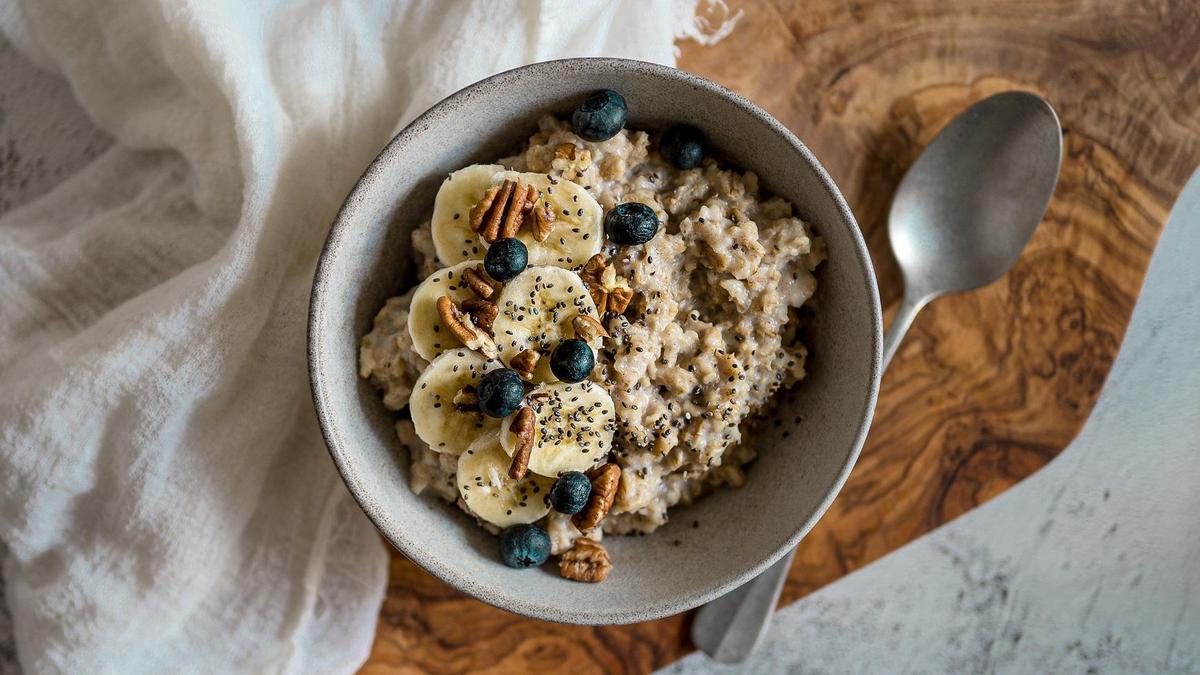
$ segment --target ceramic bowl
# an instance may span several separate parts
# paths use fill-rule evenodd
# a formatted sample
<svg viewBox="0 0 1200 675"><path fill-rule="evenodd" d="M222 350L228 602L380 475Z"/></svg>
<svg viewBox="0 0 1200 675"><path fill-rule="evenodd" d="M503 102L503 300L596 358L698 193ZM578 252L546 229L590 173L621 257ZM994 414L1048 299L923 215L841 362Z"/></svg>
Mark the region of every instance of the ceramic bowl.
<svg viewBox="0 0 1200 675"><path fill-rule="evenodd" d="M860 231L839 190L810 151L780 123L746 99L700 77L659 65L619 59L575 59L536 64L505 72L468 87L437 104L401 132L379 154L348 197L333 226L318 265L311 300L309 332L310 375L317 415L331 455L352 494L385 537L406 556L458 590L515 613L561 622L603 624L649 620L691 609L749 580L794 547L828 508L855 463L873 412L880 373L881 313L871 262ZM384 409L379 393L356 373L359 342L387 298L401 293L415 282L409 232L430 216L436 190L447 173L470 164L490 161L520 149L544 113L567 115L588 93L601 88L618 90L629 102L629 127L658 131L675 122L687 122L704 130L716 155L758 175L766 189L791 201L827 242L829 257L819 270L816 319L804 337L811 353L809 376L781 404L751 440L760 450L741 490L722 489L691 506L670 511L671 522L647 537L605 537L615 568L606 582L583 584L560 578L553 563L534 570L510 570L499 561L497 540L451 504L409 492L408 455L395 437L394 414Z"/></svg>

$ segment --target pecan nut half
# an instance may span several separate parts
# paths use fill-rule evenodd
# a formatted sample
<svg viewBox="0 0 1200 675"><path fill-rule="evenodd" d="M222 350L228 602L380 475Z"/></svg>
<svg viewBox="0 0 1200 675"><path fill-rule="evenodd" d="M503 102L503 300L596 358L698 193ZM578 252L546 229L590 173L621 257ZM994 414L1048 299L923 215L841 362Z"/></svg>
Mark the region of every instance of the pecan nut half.
<svg viewBox="0 0 1200 675"><path fill-rule="evenodd" d="M524 380L530 380L535 369L540 359L540 355L535 351L526 349L515 356L510 363L510 367L518 373Z"/></svg>
<svg viewBox="0 0 1200 675"><path fill-rule="evenodd" d="M608 311L614 314L621 314L625 312L632 300L633 294L632 290L628 288L618 287L610 291L608 295Z"/></svg>
<svg viewBox="0 0 1200 675"><path fill-rule="evenodd" d="M501 224L509 207L510 198L516 187L516 183L507 180L501 185L500 190L489 211L481 229L481 233L485 241L491 243L498 238Z"/></svg>
<svg viewBox="0 0 1200 675"><path fill-rule="evenodd" d="M604 315L608 311L609 299L609 293L604 287L602 278L608 267L608 262L602 254L595 254L587 261L578 273L587 288L600 316Z"/></svg>
<svg viewBox="0 0 1200 675"><path fill-rule="evenodd" d="M576 337L588 342L600 337L610 337L609 333L597 319L589 314L576 315L572 320L572 325Z"/></svg>
<svg viewBox="0 0 1200 675"><path fill-rule="evenodd" d="M539 242L545 241L549 236L556 223L556 216L553 209L548 204L544 204L533 209L533 217L532 232L535 240Z"/></svg>
<svg viewBox="0 0 1200 675"><path fill-rule="evenodd" d="M598 314L602 316L608 311L608 304L609 294L598 285L588 286L589 292L597 309Z"/></svg>
<svg viewBox="0 0 1200 675"><path fill-rule="evenodd" d="M501 190L501 186L492 186L486 190L480 201L470 209L468 222L473 231L481 232L484 226L484 221L488 216Z"/></svg>
<svg viewBox="0 0 1200 675"><path fill-rule="evenodd" d="M466 285L479 297L486 300L491 298L497 290L496 286L483 276L482 267L478 266L475 268L468 268L462 272L462 278Z"/></svg>
<svg viewBox="0 0 1200 675"><path fill-rule="evenodd" d="M515 480L521 480L526 474L530 457L534 442L534 414L532 409L528 407L522 407L517 413L510 427L509 432L516 436L521 442L514 452L508 474Z"/></svg>
<svg viewBox="0 0 1200 675"><path fill-rule="evenodd" d="M485 330L490 330L495 319L498 315L498 306L494 303L481 298L469 298L463 302L462 309L470 315L477 326Z"/></svg>
<svg viewBox="0 0 1200 675"><path fill-rule="evenodd" d="M608 265L605 257L601 254L597 253L592 256L584 265L579 275L584 282L590 286L599 286L601 281L602 274Z"/></svg>
<svg viewBox="0 0 1200 675"><path fill-rule="evenodd" d="M476 333L464 323L462 315L449 296L443 295L436 300L436 307L442 322L456 339L465 345L476 339Z"/></svg>
<svg viewBox="0 0 1200 675"><path fill-rule="evenodd" d="M633 299L633 292L622 279L617 277L615 268L611 266L602 254L595 254L587 261L579 272L579 275L587 287L592 298L602 316L606 313L617 315L624 313Z"/></svg>
<svg viewBox="0 0 1200 675"><path fill-rule="evenodd" d="M498 238L508 238L515 237L523 223L524 215L528 211L530 193L536 194L536 190L531 186L521 183L518 179L514 186L510 204L506 211L498 232Z"/></svg>
<svg viewBox="0 0 1200 675"><path fill-rule="evenodd" d="M591 583L603 582L608 576L612 568L611 559L605 548L597 541L587 538L580 538L575 540L573 547L561 555L559 559L559 570L562 577L572 580Z"/></svg>
<svg viewBox="0 0 1200 675"><path fill-rule="evenodd" d="M572 517L572 523L581 531L585 532L594 528L601 522L608 513L615 499L619 486L621 475L621 468L616 463L609 463L586 472L591 481L592 491L585 508Z"/></svg>
<svg viewBox="0 0 1200 675"><path fill-rule="evenodd" d="M486 358L497 358L498 350L492 338L484 332L475 328L470 318L464 315L453 302L447 294L437 298L436 304L437 310L442 322L452 334L456 338L467 348L481 352Z"/></svg>
<svg viewBox="0 0 1200 675"><path fill-rule="evenodd" d="M469 223L473 230L481 234L484 240L490 243L501 237L515 237L524 222L524 216L533 209L539 196L537 189L518 180L506 180L500 185L489 188L481 199L469 212Z"/></svg>

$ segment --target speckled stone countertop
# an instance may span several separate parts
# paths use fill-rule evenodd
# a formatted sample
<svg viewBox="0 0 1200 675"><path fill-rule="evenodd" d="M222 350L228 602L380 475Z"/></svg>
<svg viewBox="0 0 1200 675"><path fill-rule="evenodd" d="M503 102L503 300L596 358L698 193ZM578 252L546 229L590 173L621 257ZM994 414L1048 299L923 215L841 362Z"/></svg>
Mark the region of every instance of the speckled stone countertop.
<svg viewBox="0 0 1200 675"><path fill-rule="evenodd" d="M782 610L753 661L736 671L769 673L1046 672L1200 672L1200 411L1200 273L1193 256L1200 248L1200 227L1170 222L1165 230L1118 359L1092 418L1074 443L1047 467L1011 490L939 530ZM112 143L90 124L60 80L41 74L0 40L0 214L45 193ZM6 601L0 604L0 675L18 672ZM725 672L698 653L668 668L667 672ZM1200 213L1200 197L1187 207Z"/></svg>
<svg viewBox="0 0 1200 675"><path fill-rule="evenodd" d="M756 673L1200 673L1200 269L1194 257L1200 250L1200 175L1197 171L1175 208L1160 240L1120 352L1104 390L1085 428L1067 449L1042 470L1000 496L934 532L781 610L750 663L728 669L696 653L664 670L669 673L747 672Z"/></svg>

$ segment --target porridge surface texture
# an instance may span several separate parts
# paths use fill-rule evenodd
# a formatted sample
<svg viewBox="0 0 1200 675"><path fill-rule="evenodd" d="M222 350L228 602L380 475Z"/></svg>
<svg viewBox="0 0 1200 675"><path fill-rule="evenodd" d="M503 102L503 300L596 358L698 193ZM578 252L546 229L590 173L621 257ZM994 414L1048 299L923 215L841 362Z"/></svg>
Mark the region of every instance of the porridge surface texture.
<svg viewBox="0 0 1200 675"><path fill-rule="evenodd" d="M725 169L710 158L692 170L679 170L662 161L646 132L626 129L607 141L588 143L573 133L567 123L546 116L522 153L498 161L513 170L544 173L582 185L607 211L618 203L636 201L652 206L663 224L658 234L644 246L604 246L612 274L634 290L634 300L625 314L607 320L609 333L591 378L608 388L616 407L615 461L622 467L620 490L602 529L609 533L649 533L667 521L669 507L686 503L720 485L742 486L744 465L755 457L743 435L777 390L804 378L807 352L797 336L805 305L817 287L813 272L826 256L823 242L794 214L790 202L760 194L757 175ZM426 361L414 351L406 330L410 293L388 300L360 345L360 374L382 390L386 408L402 410ZM400 420L396 431L412 456L411 487L464 505L454 490L455 458L436 454L416 437L409 420ZM427 222L412 233L418 275L423 278L440 268ZM566 516L551 512L544 521L556 554L566 550L579 534Z"/></svg>

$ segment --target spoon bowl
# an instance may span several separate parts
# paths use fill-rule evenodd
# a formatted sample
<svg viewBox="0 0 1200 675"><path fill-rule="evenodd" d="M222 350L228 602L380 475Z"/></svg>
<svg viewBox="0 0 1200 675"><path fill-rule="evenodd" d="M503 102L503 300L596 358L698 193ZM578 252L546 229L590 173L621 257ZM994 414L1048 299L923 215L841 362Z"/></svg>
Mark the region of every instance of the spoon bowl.
<svg viewBox="0 0 1200 675"><path fill-rule="evenodd" d="M904 298L884 341L883 363L886 368L913 319L925 304L943 294L973 290L993 282L1014 265L1044 214L1052 196L1061 166L1062 140L1060 122L1050 103L1032 93L1016 91L994 95L972 106L949 123L922 152L899 183L889 215L888 234L904 280Z"/></svg>
<svg viewBox="0 0 1200 675"><path fill-rule="evenodd" d="M1045 100L1028 92L1006 92L981 101L956 118L927 146L899 183L889 214L889 238L902 271L907 295L931 296L966 291L986 285L1003 275L1016 261L1043 216L1053 192L1061 165L1062 139L1058 116Z"/></svg>

